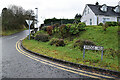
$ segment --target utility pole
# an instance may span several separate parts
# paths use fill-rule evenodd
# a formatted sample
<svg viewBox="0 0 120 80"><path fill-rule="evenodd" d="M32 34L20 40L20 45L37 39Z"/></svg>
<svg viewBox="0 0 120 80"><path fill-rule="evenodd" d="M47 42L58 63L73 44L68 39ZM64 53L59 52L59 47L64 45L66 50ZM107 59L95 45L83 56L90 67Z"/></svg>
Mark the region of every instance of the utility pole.
<svg viewBox="0 0 120 80"><path fill-rule="evenodd" d="M35 14L36 24L35 22L36 25L36 29L37 27L39 32L38 20L38 8L34 8L36 9L36 16Z"/></svg>

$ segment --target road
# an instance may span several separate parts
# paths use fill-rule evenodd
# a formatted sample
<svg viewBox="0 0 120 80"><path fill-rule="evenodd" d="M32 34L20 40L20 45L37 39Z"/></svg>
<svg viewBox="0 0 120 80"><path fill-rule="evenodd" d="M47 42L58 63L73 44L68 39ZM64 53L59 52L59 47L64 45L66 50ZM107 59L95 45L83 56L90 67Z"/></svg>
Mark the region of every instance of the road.
<svg viewBox="0 0 120 80"><path fill-rule="evenodd" d="M102 76L98 74L97 76L93 75L89 75L89 73L84 73L84 71L80 72L82 71L78 71L71 69L69 69L63 66L61 68L61 65L58 66L58 64L51 61L49 62L43 61L46 60L42 58L31 54L32 53L28 53L32 55L31 57L25 54L22 53L26 52L21 48L20 43L20 41L19 40L27 36L28 34L28 30L24 30L26 31L23 31L19 33L14 34L9 36L5 36L0 38L0 44L2 48L1 57L2 55L2 60L0 60L1 63L2 61L2 64L0 66L2 65L2 73L0 70L0 76L1 74L2 78L30 78L28 79L33 78L80 78L84 79L89 78L98 78L98 76ZM36 59L32 57L37 57L37 59ZM104 76L101 78L105 77L107 76ZM1 41L2 39L2 43ZM90 74L92 74L91 72Z"/></svg>

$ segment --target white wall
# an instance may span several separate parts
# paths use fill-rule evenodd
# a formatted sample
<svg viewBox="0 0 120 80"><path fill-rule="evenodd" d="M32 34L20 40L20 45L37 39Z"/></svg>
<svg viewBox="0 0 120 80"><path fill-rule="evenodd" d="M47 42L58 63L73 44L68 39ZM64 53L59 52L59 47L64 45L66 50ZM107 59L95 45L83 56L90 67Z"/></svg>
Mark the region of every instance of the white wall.
<svg viewBox="0 0 120 80"><path fill-rule="evenodd" d="M84 10L83 14L81 18L81 22L85 22L87 24L85 25L90 25L90 19L92 19L92 25L97 25L97 16L98 18L98 24L101 23L103 23L103 18L109 18L109 21L116 21L117 23L117 17L113 16L106 16L98 15L96 16L93 12L89 7L89 6L86 5L85 9ZM88 14L88 10L89 8L89 12ZM85 15L85 11L86 9L86 13Z"/></svg>
<svg viewBox="0 0 120 80"><path fill-rule="evenodd" d="M101 23L103 23L103 18L109 18L108 22L109 21L113 21L117 22L117 17L113 16L105 16L100 15L96 16L98 17L98 24Z"/></svg>
<svg viewBox="0 0 120 80"><path fill-rule="evenodd" d="M90 25L90 19L92 19L92 25L97 25L97 17L96 16L90 8L86 5L86 6L83 13L81 20L81 22L85 22L87 24L85 25ZM85 9L86 11L86 16L85 13ZM88 14L88 10L89 8L89 12Z"/></svg>

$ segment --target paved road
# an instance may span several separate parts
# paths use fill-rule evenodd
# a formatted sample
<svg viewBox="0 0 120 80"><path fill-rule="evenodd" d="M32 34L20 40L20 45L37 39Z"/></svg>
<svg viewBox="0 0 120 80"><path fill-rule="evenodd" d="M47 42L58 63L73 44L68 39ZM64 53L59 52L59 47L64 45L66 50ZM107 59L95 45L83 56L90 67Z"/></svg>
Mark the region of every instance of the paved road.
<svg viewBox="0 0 120 80"><path fill-rule="evenodd" d="M82 76L72 73L58 69L44 64L31 59L19 53L16 49L16 42L22 38L24 38L28 33L28 31L24 31L10 36L6 36L2 38L2 77L5 78L76 78L85 77L87 76Z"/></svg>
<svg viewBox="0 0 120 80"><path fill-rule="evenodd" d="M20 53L16 48L16 42L25 37L28 35L28 31L26 29L25 31L18 33L15 34L10 36L7 36L0 38L0 41L3 40L1 41L3 42L0 42L0 44L0 45L2 44L2 56L1 54L2 58L2 74L0 71L0 75L2 75L2 78L91 78L88 76L86 76L78 74L68 71L60 69L56 67L45 64L39 61L37 61L33 59L29 58L26 56ZM1 59L0 61L1 63Z"/></svg>

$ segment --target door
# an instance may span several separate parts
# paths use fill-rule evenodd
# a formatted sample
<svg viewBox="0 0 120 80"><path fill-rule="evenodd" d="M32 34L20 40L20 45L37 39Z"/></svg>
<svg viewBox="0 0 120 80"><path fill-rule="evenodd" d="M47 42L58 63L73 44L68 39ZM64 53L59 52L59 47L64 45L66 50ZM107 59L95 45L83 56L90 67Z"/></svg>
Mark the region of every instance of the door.
<svg viewBox="0 0 120 80"><path fill-rule="evenodd" d="M92 19L90 19L90 25L92 25Z"/></svg>

